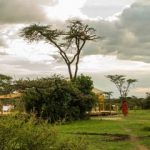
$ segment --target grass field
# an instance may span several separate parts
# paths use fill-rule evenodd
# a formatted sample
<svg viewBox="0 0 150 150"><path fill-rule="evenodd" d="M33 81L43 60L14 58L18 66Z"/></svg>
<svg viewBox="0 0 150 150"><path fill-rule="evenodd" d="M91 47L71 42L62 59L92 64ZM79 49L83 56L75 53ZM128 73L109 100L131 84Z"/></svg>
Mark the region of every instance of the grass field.
<svg viewBox="0 0 150 150"><path fill-rule="evenodd" d="M107 117L102 117L92 118L89 120L82 121L78 121L63 125L58 126L58 129L61 137L78 137L82 138L83 137L87 142L89 146L89 150L150 150L150 110L137 110L135 111L130 111L128 117L123 117L122 115Z"/></svg>

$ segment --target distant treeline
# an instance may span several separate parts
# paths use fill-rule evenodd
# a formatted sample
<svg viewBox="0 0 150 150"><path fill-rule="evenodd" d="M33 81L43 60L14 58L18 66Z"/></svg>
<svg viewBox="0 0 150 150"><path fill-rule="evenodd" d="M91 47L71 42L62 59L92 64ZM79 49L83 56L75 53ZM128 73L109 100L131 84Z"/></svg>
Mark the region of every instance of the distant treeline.
<svg viewBox="0 0 150 150"><path fill-rule="evenodd" d="M126 100L128 103L129 108L130 110L143 109L150 109L150 96L146 96L146 98L138 98L134 96L132 97L127 97ZM121 107L120 99L111 99L111 106L112 105L118 105L120 109ZM110 100L106 100L106 108L109 108L109 102Z"/></svg>

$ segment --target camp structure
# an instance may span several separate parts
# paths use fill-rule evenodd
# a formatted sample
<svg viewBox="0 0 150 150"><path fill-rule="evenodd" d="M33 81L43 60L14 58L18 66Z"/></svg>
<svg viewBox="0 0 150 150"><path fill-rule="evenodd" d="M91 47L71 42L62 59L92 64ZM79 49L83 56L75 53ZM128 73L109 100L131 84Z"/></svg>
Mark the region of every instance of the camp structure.
<svg viewBox="0 0 150 150"><path fill-rule="evenodd" d="M7 99L16 98L21 96L21 93L17 92L13 92L13 93L2 95L0 95L0 99Z"/></svg>
<svg viewBox="0 0 150 150"><path fill-rule="evenodd" d="M96 88L92 88L94 89L92 90L98 97L99 101L97 106L93 108L91 112L90 113L91 116L104 115L116 114L118 112L114 111L111 111L111 109L107 110L105 105L106 105L107 102L108 104L108 98L110 100L110 96L108 97L108 93L110 92L107 92L100 90ZM110 104L110 109L111 107L111 102Z"/></svg>
<svg viewBox="0 0 150 150"><path fill-rule="evenodd" d="M105 95L104 97L105 92L96 88L92 88L94 89L92 91L98 96L99 102L98 108L95 109L98 109L100 111L104 111L105 109Z"/></svg>
<svg viewBox="0 0 150 150"><path fill-rule="evenodd" d="M12 103L8 102L7 103L7 104L3 102L6 101L13 99L19 98L21 95L21 93L15 91L15 92L9 94L1 95L0 94L0 98L1 112L2 114L6 112L10 112L13 108L14 110L14 105Z"/></svg>

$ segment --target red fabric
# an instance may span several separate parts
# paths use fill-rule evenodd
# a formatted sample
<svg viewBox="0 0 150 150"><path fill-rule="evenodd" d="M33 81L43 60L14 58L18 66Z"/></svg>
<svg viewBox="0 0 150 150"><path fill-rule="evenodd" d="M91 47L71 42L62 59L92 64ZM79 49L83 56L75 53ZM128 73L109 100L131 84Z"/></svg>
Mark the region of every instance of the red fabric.
<svg viewBox="0 0 150 150"><path fill-rule="evenodd" d="M128 105L126 101L123 101L122 106L122 112L124 116L127 116L128 112Z"/></svg>

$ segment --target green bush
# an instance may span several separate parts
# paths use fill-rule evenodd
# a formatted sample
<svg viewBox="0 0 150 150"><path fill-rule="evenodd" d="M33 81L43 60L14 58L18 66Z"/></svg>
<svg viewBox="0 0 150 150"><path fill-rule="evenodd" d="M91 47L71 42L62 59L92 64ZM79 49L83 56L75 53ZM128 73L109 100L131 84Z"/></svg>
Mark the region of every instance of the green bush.
<svg viewBox="0 0 150 150"><path fill-rule="evenodd" d="M73 138L75 139L69 138L71 139L66 139L60 143L59 144L57 148L59 150L87 150L88 149L88 145L86 141L85 142L84 138L78 137L80 138Z"/></svg>
<svg viewBox="0 0 150 150"><path fill-rule="evenodd" d="M12 116L5 116L0 118L0 150L86 150L83 148L87 147L87 143L82 139L60 139L58 135L59 135L57 130L55 126L52 127L52 126L45 122L41 120L37 120L35 117L31 117L27 115L22 115L24 114L18 115L19 114Z"/></svg>
<svg viewBox="0 0 150 150"><path fill-rule="evenodd" d="M44 78L33 80L24 80L20 82L20 87L24 88L23 94L22 98L26 112L36 114L36 116L44 119L48 119L51 123L67 121L73 120L82 119L86 117L86 112L91 110L91 109L95 103L96 99L96 98L95 94L91 92L92 86L92 81L90 80L91 83L87 86L83 87L88 89L88 93L87 91L85 92L80 88L82 83L82 85L87 84L87 80L81 80L77 78L77 83L75 82L73 83L60 76L53 76L50 78ZM83 74L82 77L84 77Z"/></svg>
<svg viewBox="0 0 150 150"><path fill-rule="evenodd" d="M5 116L7 117L0 118L0 149L3 150L48 150L52 148L54 149L57 140L56 133L55 129L50 127L49 125L43 122L37 125L37 123L34 118L30 118L30 119L26 117L22 119L20 119L21 115L20 117L12 116Z"/></svg>
<svg viewBox="0 0 150 150"><path fill-rule="evenodd" d="M143 109L150 109L150 98L148 98L144 100L143 103Z"/></svg>
<svg viewBox="0 0 150 150"><path fill-rule="evenodd" d="M82 73L81 75L76 78L75 82L74 82L76 86L82 93L86 94L90 94L93 88L94 88L92 79L91 78L91 77L83 75Z"/></svg>

